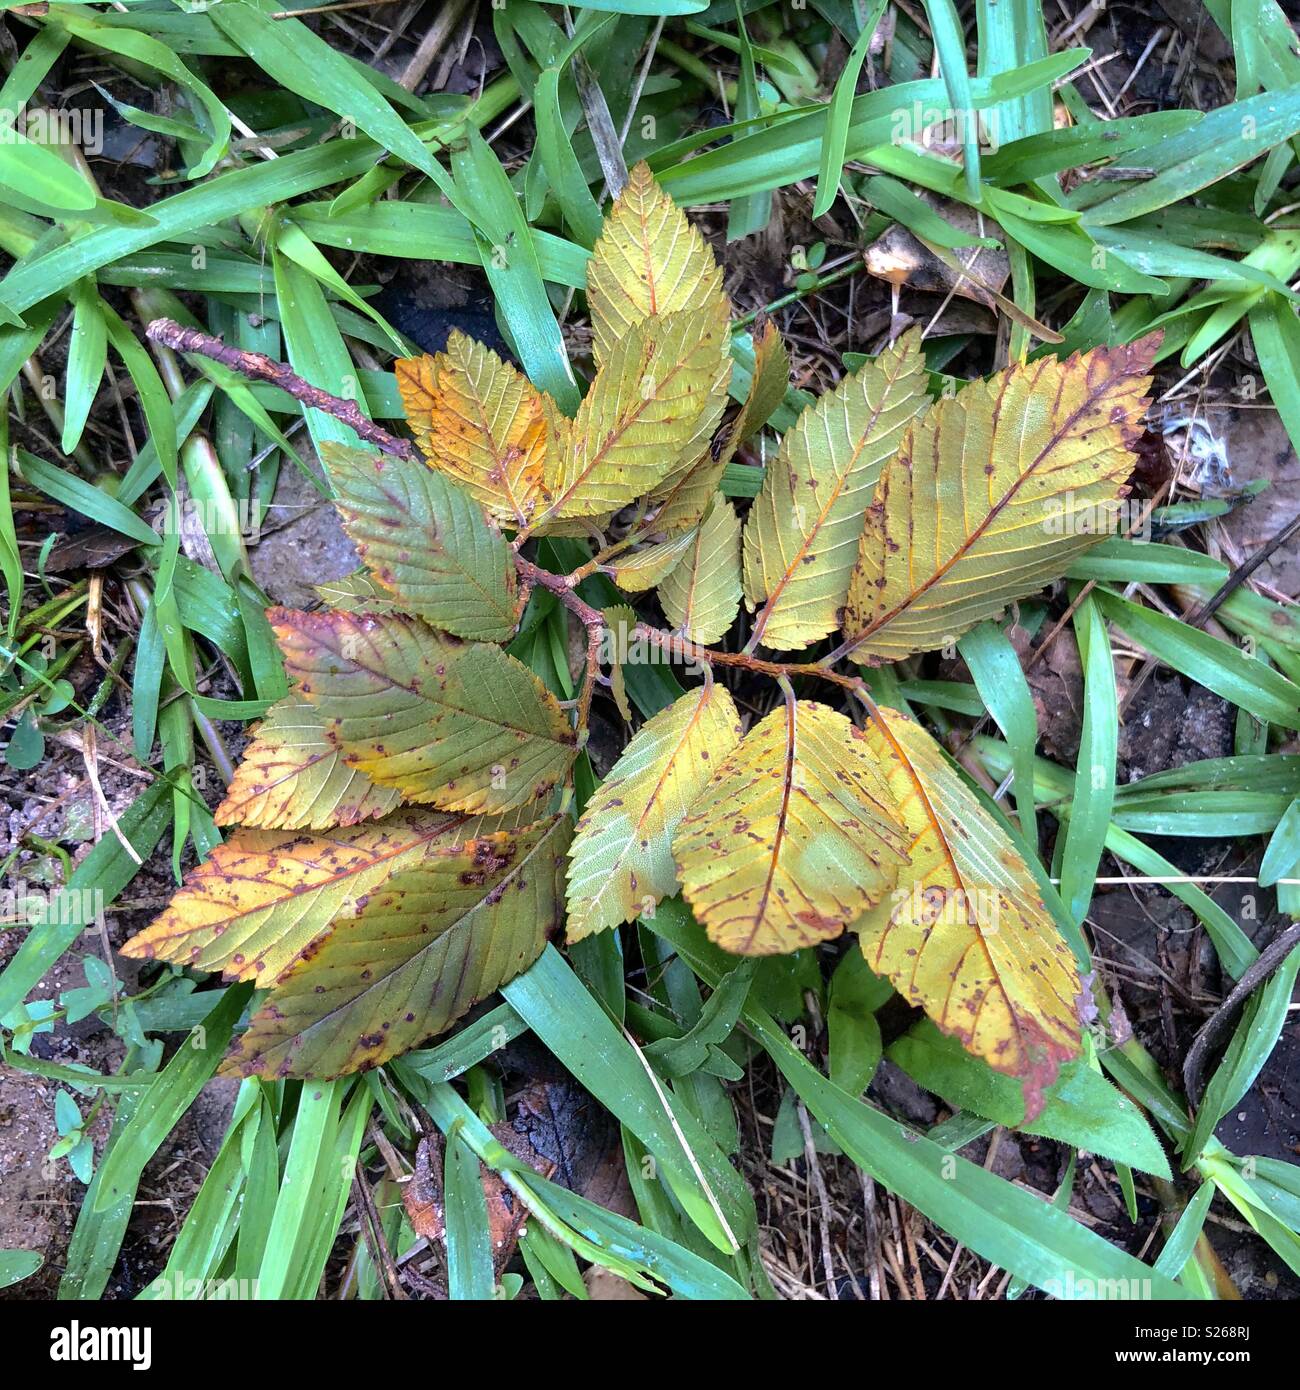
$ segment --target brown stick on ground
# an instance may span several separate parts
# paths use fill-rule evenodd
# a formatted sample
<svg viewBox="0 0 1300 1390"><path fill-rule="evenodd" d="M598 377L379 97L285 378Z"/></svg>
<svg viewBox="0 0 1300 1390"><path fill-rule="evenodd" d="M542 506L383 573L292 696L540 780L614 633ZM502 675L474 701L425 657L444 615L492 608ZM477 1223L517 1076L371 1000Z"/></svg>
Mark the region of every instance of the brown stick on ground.
<svg viewBox="0 0 1300 1390"><path fill-rule="evenodd" d="M377 425L366 416L355 401L333 395L307 383L286 365L261 354L230 347L213 335L182 326L170 319L162 318L151 321L146 331L150 339L175 351L203 356L220 363L246 377L275 385L303 404L334 416L351 427L360 438L393 455L406 458L416 458L414 446Z"/></svg>
<svg viewBox="0 0 1300 1390"><path fill-rule="evenodd" d="M1186 1056L1183 1067L1184 1088L1189 1104L1199 1104L1201 1075L1208 1052L1233 1020L1250 994L1269 977L1300 944L1300 922L1292 922L1290 926L1279 933L1245 972L1216 1011L1201 1029Z"/></svg>

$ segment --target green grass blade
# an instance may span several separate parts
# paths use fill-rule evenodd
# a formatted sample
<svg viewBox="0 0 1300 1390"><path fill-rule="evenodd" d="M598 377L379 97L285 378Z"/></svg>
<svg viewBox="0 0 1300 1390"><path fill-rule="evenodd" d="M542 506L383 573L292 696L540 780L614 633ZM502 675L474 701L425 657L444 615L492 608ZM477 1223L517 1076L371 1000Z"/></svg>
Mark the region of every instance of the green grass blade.
<svg viewBox="0 0 1300 1390"><path fill-rule="evenodd" d="M1090 597L1084 599L1075 612L1074 625L1084 669L1084 719L1069 820L1061 863L1061 896L1074 920L1081 924L1091 900L1113 808L1118 734L1118 708L1113 659L1106 628L1096 602Z"/></svg>
<svg viewBox="0 0 1300 1390"><path fill-rule="evenodd" d="M680 1105L670 1109L666 1090L652 1079L648 1064L595 1001L554 948L549 946L533 967L504 987L501 993L557 1058L640 1139L656 1158L662 1176L702 1232L723 1252L729 1254L748 1239L755 1223L751 1198L741 1179L714 1142Z"/></svg>
<svg viewBox="0 0 1300 1390"><path fill-rule="evenodd" d="M200 1027L188 1036L149 1089L140 1096L134 1113L119 1139L104 1156L101 1187L93 1208L101 1212L135 1189L144 1168L215 1071L253 987L249 985L228 989Z"/></svg>
<svg viewBox="0 0 1300 1390"><path fill-rule="evenodd" d="M844 163L853 104L859 75L887 0L875 0L851 49L836 83L829 105L826 128L812 214L814 218L824 215L830 208L837 194Z"/></svg>
<svg viewBox="0 0 1300 1390"><path fill-rule="evenodd" d="M45 920L29 928L16 954L0 976L0 1017L21 1004L28 994L106 905L112 902L139 870L141 862L149 857L171 820L171 788L160 778L149 784L141 796L118 817L119 828L140 858L131 858L116 835L106 833L74 870L67 884L56 893Z"/></svg>
<svg viewBox="0 0 1300 1390"><path fill-rule="evenodd" d="M811 1111L853 1162L978 1254L1060 1298L1185 1298L1186 1291L1038 1198L938 1146L839 1089L813 1067L768 1014L748 1001L743 1016L755 1037ZM702 980L714 983L726 972L720 957L677 904L661 904L650 926L673 942Z"/></svg>
<svg viewBox="0 0 1300 1390"><path fill-rule="evenodd" d="M1300 688L1282 675L1249 658L1229 644L1173 618L1098 589L1093 594L1104 616L1169 668L1187 676L1260 719L1291 729L1300 729Z"/></svg>
<svg viewBox="0 0 1300 1390"><path fill-rule="evenodd" d="M958 646L970 669L983 702L1011 748L1014 771L1013 787L1022 839L1032 855L1036 855L1038 842L1033 783L1034 753L1038 739L1037 714L1019 657L1004 631L994 623L984 622L961 639Z"/></svg>
<svg viewBox="0 0 1300 1390"><path fill-rule="evenodd" d="M483 266L523 368L536 386L552 395L566 414L577 411L579 393L561 333L548 298L530 228L513 189L495 153L476 131L470 131L468 147L453 158L456 175L481 230L479 248Z"/></svg>
<svg viewBox="0 0 1300 1390"><path fill-rule="evenodd" d="M487 1207L479 1159L454 1132L446 1141L444 1167L446 1247L449 1297L453 1300L491 1300L494 1295L495 1283Z"/></svg>
<svg viewBox="0 0 1300 1390"><path fill-rule="evenodd" d="M970 201L978 206L981 195L979 133L966 58L965 34L953 0L925 0L925 7L941 72L954 116L961 122L960 133L963 149L965 182Z"/></svg>
<svg viewBox="0 0 1300 1390"><path fill-rule="evenodd" d="M1168 1277L1177 1278L1194 1251L1216 1190L1213 1182L1206 1181L1199 1186L1191 1201L1187 1204L1155 1263L1154 1268Z"/></svg>
<svg viewBox="0 0 1300 1390"><path fill-rule="evenodd" d="M603 226L600 209L592 195L573 149L571 136L564 119L560 97L560 71L556 68L545 68L536 81L534 98L537 129L537 152L567 224L582 246L591 249Z"/></svg>

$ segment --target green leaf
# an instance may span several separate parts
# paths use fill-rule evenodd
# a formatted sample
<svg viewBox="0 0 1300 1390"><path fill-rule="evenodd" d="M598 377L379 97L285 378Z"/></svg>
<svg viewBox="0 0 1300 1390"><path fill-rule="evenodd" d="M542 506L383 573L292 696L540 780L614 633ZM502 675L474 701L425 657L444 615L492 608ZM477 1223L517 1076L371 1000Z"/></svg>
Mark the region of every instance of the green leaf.
<svg viewBox="0 0 1300 1390"><path fill-rule="evenodd" d="M287 673L317 709L347 760L380 785L396 787L408 801L431 802L448 810L504 811L530 803L542 805L564 778L575 755L575 735L553 697L524 665L492 645L459 642L409 617L297 612L274 608L270 619L285 656Z"/></svg>
<svg viewBox="0 0 1300 1390"><path fill-rule="evenodd" d="M1081 186L1085 196L1074 200L1077 205L1086 205L1085 222L1095 225L1113 225L1176 203L1261 157L1274 146L1300 133L1300 88L1293 87L1283 92L1262 94L1218 108L1186 132L1165 136L1130 153L1129 161L1134 168L1155 168L1155 177L1124 186L1086 184Z"/></svg>
<svg viewBox="0 0 1300 1390"><path fill-rule="evenodd" d="M1296 872L1300 867L1300 798L1293 800L1279 821L1270 839L1258 871L1258 883L1264 887L1273 886L1280 878L1296 876Z"/></svg>
<svg viewBox="0 0 1300 1390"><path fill-rule="evenodd" d="M96 203L96 194L78 170L45 145L31 141L17 128L7 124L4 140L0 144L0 185L33 201L65 214L92 209Z"/></svg>
<svg viewBox="0 0 1300 1390"><path fill-rule="evenodd" d="M1206 1180L1198 1187L1194 1196L1184 1209L1173 1231L1169 1236L1154 1266L1158 1272L1171 1278L1177 1278L1193 1254L1216 1190L1215 1183Z"/></svg>
<svg viewBox="0 0 1300 1390"><path fill-rule="evenodd" d="M430 177L455 207L457 200L455 185L422 142L370 82L365 79L340 52L295 17L273 18L256 5L237 0L225 0L208 12L216 24L275 82L316 105L326 107L370 136L377 143Z"/></svg>
<svg viewBox="0 0 1300 1390"><path fill-rule="evenodd" d="M487 1300L492 1298L495 1285L487 1206L478 1158L458 1134L454 1133L447 1138L444 1167L445 1197L445 1235L449 1298L453 1300Z"/></svg>
<svg viewBox="0 0 1300 1390"><path fill-rule="evenodd" d="M569 227L582 245L591 248L600 234L602 226L600 209L592 195L573 148L571 136L564 120L560 98L560 70L549 66L541 72L535 85L534 96L538 151L549 182Z"/></svg>
<svg viewBox="0 0 1300 1390"><path fill-rule="evenodd" d="M1220 1120L1248 1091L1276 1046L1286 1019L1300 966L1300 949L1293 949L1275 973L1251 995L1222 1059L1207 1087L1196 1114L1195 1128L1183 1147L1184 1168L1189 1169L1204 1153Z"/></svg>
<svg viewBox="0 0 1300 1390"><path fill-rule="evenodd" d="M860 1097L869 1085L882 1056L882 1035L874 1013L893 995L893 986L870 970L861 952L850 950L843 957L832 975L827 1013L829 1044L829 1068L831 1080L848 1094Z"/></svg>
<svg viewBox="0 0 1300 1390"><path fill-rule="evenodd" d="M150 206L151 226L96 228L68 242L24 259L0 283L0 301L18 313L69 287L74 281L128 254L273 202L288 199L364 171L373 164L379 152L369 140L335 142L222 174Z"/></svg>
<svg viewBox="0 0 1300 1390"><path fill-rule="evenodd" d="M107 358L107 331L104 316L100 311L98 291L91 280L79 282L73 291L74 312L65 383L65 417L60 446L65 454L72 454L79 443L103 376Z"/></svg>
<svg viewBox="0 0 1300 1390"><path fill-rule="evenodd" d="M1032 855L1037 853L1038 840L1033 781L1034 757L1038 739L1037 713L1019 657L1003 629L991 622L984 622L966 634L958 643L959 650L969 667L984 705L1011 747L1014 769L1013 787L1022 840Z"/></svg>
<svg viewBox="0 0 1300 1390"><path fill-rule="evenodd" d="M849 53L836 83L829 106L826 134L824 139L812 214L815 219L828 212L837 194L844 163L853 103L856 94L857 82L887 0L874 0L860 32Z"/></svg>
<svg viewBox="0 0 1300 1390"><path fill-rule="evenodd" d="M152 547L159 545L159 536L132 511L107 493L73 474L59 468L18 447L16 454L23 476L34 486L78 513L142 544Z"/></svg>
<svg viewBox="0 0 1300 1390"><path fill-rule="evenodd" d="M394 597L399 607L456 636L485 641L505 642L512 636L520 614L514 567L507 542L467 491L422 462L375 454L336 444L325 444L322 455L346 529L368 570Z"/></svg>
<svg viewBox="0 0 1300 1390"><path fill-rule="evenodd" d="M980 200L980 164L979 135L965 53L965 34L954 0L924 0L937 58L953 112L960 123L966 185L971 202L977 204Z"/></svg>
<svg viewBox="0 0 1300 1390"><path fill-rule="evenodd" d="M43 1256L38 1252L19 1249L0 1250L0 1288L8 1287L29 1278L39 1270L43 1263Z"/></svg>
<svg viewBox="0 0 1300 1390"><path fill-rule="evenodd" d="M1091 595L1075 609L1074 624L1084 668L1084 703L1083 726L1069 819L1061 859L1061 896L1075 921L1081 924L1088 910L1112 814L1119 719L1113 659L1105 624Z"/></svg>
<svg viewBox="0 0 1300 1390"><path fill-rule="evenodd" d="M1000 141L997 149L984 154L982 164L984 176L995 183L1016 186L1068 169L1073 169L1124 154L1133 149L1180 134L1196 126L1204 117L1200 111L1159 111L1142 116L1109 120L1039 132L1008 141ZM989 11L1002 8L995 4L988 4Z"/></svg>
<svg viewBox="0 0 1300 1390"><path fill-rule="evenodd" d="M534 1214L529 1226L540 1223L549 1234L589 1260L612 1269L639 1286L651 1291L656 1287L642 1276L653 1275L685 1298L743 1300L747 1295L737 1282L705 1258L536 1174L506 1152L478 1117L449 1085L428 1086L422 1099L443 1133L458 1132L483 1160L493 1167Z"/></svg>
<svg viewBox="0 0 1300 1390"><path fill-rule="evenodd" d="M173 1243L163 1270L138 1296L144 1300L184 1298L188 1288L199 1287L218 1276L223 1258L235 1237L244 1191L243 1153L255 1147L259 1129L268 1110L261 1103L257 1082L250 1082L241 1087L221 1145Z"/></svg>
<svg viewBox="0 0 1300 1390"><path fill-rule="evenodd" d="M1046 1093L1044 1108L1034 1119L1026 1122L1023 1098L1015 1080L998 1073L962 1049L955 1039L943 1036L927 1018L915 1024L889 1047L886 1055L925 1089L943 1097L950 1105L1022 1131L1054 1139L1171 1180L1168 1159L1140 1109L1085 1061L1067 1062L1060 1075Z"/></svg>

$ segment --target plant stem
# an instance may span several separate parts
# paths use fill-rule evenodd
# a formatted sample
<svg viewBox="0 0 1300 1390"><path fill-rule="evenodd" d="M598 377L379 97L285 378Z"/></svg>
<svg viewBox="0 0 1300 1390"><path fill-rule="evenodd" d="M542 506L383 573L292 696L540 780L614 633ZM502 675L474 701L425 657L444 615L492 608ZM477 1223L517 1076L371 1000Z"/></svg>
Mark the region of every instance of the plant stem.
<svg viewBox="0 0 1300 1390"><path fill-rule="evenodd" d="M151 340L175 351L205 356L251 379L267 382L278 387L306 406L331 414L351 427L360 438L379 447L383 452L410 459L417 457L414 446L374 424L360 409L356 402L335 396L309 384L286 365L261 354L230 347L215 336L179 325L174 320L164 318L151 321L145 331Z"/></svg>

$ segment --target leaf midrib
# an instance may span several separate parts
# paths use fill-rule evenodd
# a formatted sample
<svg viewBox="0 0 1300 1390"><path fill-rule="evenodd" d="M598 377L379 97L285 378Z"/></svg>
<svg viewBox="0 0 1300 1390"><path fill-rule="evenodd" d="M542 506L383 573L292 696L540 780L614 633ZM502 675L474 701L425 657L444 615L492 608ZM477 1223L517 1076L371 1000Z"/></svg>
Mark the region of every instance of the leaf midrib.
<svg viewBox="0 0 1300 1390"><path fill-rule="evenodd" d="M964 559L1018 492L1022 485L1036 475L1043 462L1058 445L1083 411L1115 386L1116 376L1108 376L1100 389L1089 394L1052 436L1032 462L990 509L984 519L960 545L951 557L893 608L874 621L840 650L841 657L849 655L915 604L919 598L944 579L959 562ZM1000 394L994 414L994 437L1006 393L1005 385ZM1058 398L1068 380L1063 366ZM1043 359L1045 366L1051 359Z"/></svg>

